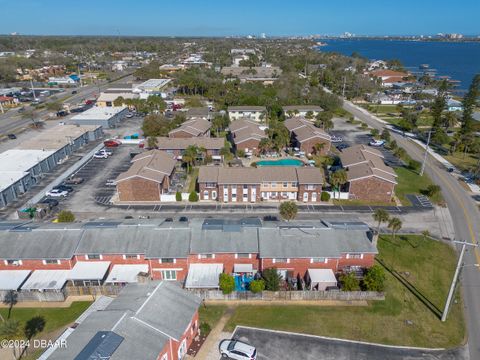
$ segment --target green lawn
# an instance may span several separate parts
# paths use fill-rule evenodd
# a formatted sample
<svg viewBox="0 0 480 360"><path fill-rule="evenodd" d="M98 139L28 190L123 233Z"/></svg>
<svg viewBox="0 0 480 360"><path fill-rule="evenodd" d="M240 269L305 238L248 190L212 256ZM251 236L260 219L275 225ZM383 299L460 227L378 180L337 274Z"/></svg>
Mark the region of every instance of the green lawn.
<svg viewBox="0 0 480 360"><path fill-rule="evenodd" d="M411 205L410 201L406 197L405 195L410 194L421 194L427 187L433 183L426 173L422 177L416 171L403 167L399 167L394 169L397 174L397 181L398 183L395 188L395 194L400 200L403 205ZM440 205L443 202L443 198L440 194L430 200Z"/></svg>
<svg viewBox="0 0 480 360"><path fill-rule="evenodd" d="M445 155L444 158L451 163L460 170L463 171L470 171L474 170L477 166L479 161L479 157L473 154L466 154L465 156L463 152L456 152L451 155Z"/></svg>
<svg viewBox="0 0 480 360"><path fill-rule="evenodd" d="M20 329L23 329L25 323L34 316L41 316L46 320L45 328L43 332L46 333L57 330L75 321L91 304L91 302L85 301L73 302L70 307L66 308L27 308L13 307L11 314L11 318L20 321ZM5 320L7 318L8 310L7 308L1 308L0 313Z"/></svg>
<svg viewBox="0 0 480 360"><path fill-rule="evenodd" d="M427 347L456 347L464 342L465 333L461 299L457 296L458 302L452 306L447 323L442 323L437 314L425 305L392 275L387 272L386 281L386 301L372 301L367 307L343 306L334 307L281 305L277 306L238 306L226 326L226 331L232 331L236 325L242 325L327 336L395 345ZM380 259L389 267L401 272L408 282L414 285L423 296L436 307L442 310L455 267L456 255L453 249L442 243L417 236L399 237L394 241L388 236L383 236L379 241Z"/></svg>

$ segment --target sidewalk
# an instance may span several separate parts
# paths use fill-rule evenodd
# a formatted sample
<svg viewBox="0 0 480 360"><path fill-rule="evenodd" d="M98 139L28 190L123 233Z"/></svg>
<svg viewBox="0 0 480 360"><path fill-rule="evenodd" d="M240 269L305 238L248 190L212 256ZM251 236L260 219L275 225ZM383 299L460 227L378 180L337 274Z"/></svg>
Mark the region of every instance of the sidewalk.
<svg viewBox="0 0 480 360"><path fill-rule="evenodd" d="M195 359L204 360L218 360L220 356L218 351L218 347L221 340L227 338L231 338L232 334L231 333L223 332L223 330L228 321L234 312L235 308L231 306L229 306L215 327L211 331L206 340L199 351L195 357Z"/></svg>

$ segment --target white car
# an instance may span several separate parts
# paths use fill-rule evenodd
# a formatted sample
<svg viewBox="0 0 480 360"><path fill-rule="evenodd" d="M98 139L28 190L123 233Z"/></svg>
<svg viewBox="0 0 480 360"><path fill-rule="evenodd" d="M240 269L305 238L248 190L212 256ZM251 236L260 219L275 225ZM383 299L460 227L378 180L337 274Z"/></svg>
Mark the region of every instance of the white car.
<svg viewBox="0 0 480 360"><path fill-rule="evenodd" d="M224 358L228 358L238 360L256 360L257 356L257 352L255 347L240 341L232 339L225 339L220 342L219 347L219 351L223 359Z"/></svg>
<svg viewBox="0 0 480 360"><path fill-rule="evenodd" d="M133 116L133 114L131 113L127 113L126 116L126 118L132 118Z"/></svg>
<svg viewBox="0 0 480 360"><path fill-rule="evenodd" d="M378 140L374 139L368 143L370 144L368 145L375 147L380 147L384 145L386 141L384 140Z"/></svg>
<svg viewBox="0 0 480 360"><path fill-rule="evenodd" d="M106 181L105 185L108 186L116 186L116 184L115 180L112 180L110 179Z"/></svg>
<svg viewBox="0 0 480 360"><path fill-rule="evenodd" d="M113 153L111 151L104 149L102 149L98 152L101 153L108 155L106 156L111 156Z"/></svg>
<svg viewBox="0 0 480 360"><path fill-rule="evenodd" d="M105 153L101 152L98 152L93 155L93 158L100 159L107 159L108 157L109 156Z"/></svg>
<svg viewBox="0 0 480 360"><path fill-rule="evenodd" d="M53 189L50 191L46 192L46 196L55 197L66 197L68 194L68 192L64 190L57 189Z"/></svg>
<svg viewBox="0 0 480 360"><path fill-rule="evenodd" d="M334 143L338 143L343 142L343 138L342 137L332 136L331 137L331 142Z"/></svg>

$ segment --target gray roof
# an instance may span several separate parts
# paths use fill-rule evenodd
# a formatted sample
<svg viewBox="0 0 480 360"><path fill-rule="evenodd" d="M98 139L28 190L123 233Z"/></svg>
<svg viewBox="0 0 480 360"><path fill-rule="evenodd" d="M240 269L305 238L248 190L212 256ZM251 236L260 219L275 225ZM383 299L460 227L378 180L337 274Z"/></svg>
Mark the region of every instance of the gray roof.
<svg viewBox="0 0 480 360"><path fill-rule="evenodd" d="M324 110L319 106L317 105L291 105L289 106L283 106L283 110L286 112L290 111L294 111L296 110L300 112L301 111L305 111L320 112Z"/></svg>
<svg viewBox="0 0 480 360"><path fill-rule="evenodd" d="M348 230L327 228L323 226L301 226L296 227L295 224L289 224L288 227L264 227L259 230L260 258L304 258L321 257L338 258L345 253L377 253L377 250L370 240L366 231L358 230Z"/></svg>
<svg viewBox="0 0 480 360"><path fill-rule="evenodd" d="M264 106L255 106L251 105L253 106L229 106L228 109L229 113L231 111L255 111L262 112L266 111L266 107Z"/></svg>
<svg viewBox="0 0 480 360"><path fill-rule="evenodd" d="M57 349L49 359L74 359L99 331L111 331L124 338L123 340L110 358L111 360L156 359L170 338L176 340L180 339L191 321L201 302L200 298L182 289L176 284L164 281L141 284L129 284L121 291L118 297L114 300L103 311L95 311L84 320L72 333L68 338L68 347Z"/></svg>

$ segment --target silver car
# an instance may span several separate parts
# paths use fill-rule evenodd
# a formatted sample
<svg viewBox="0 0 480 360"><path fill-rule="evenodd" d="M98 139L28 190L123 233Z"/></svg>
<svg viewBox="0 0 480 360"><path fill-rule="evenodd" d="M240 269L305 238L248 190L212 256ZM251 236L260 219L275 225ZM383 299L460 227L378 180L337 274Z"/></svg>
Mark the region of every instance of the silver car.
<svg viewBox="0 0 480 360"><path fill-rule="evenodd" d="M255 347L240 341L232 339L225 339L220 342L219 347L219 351L223 359L224 358L228 358L238 360L256 360L257 354Z"/></svg>

